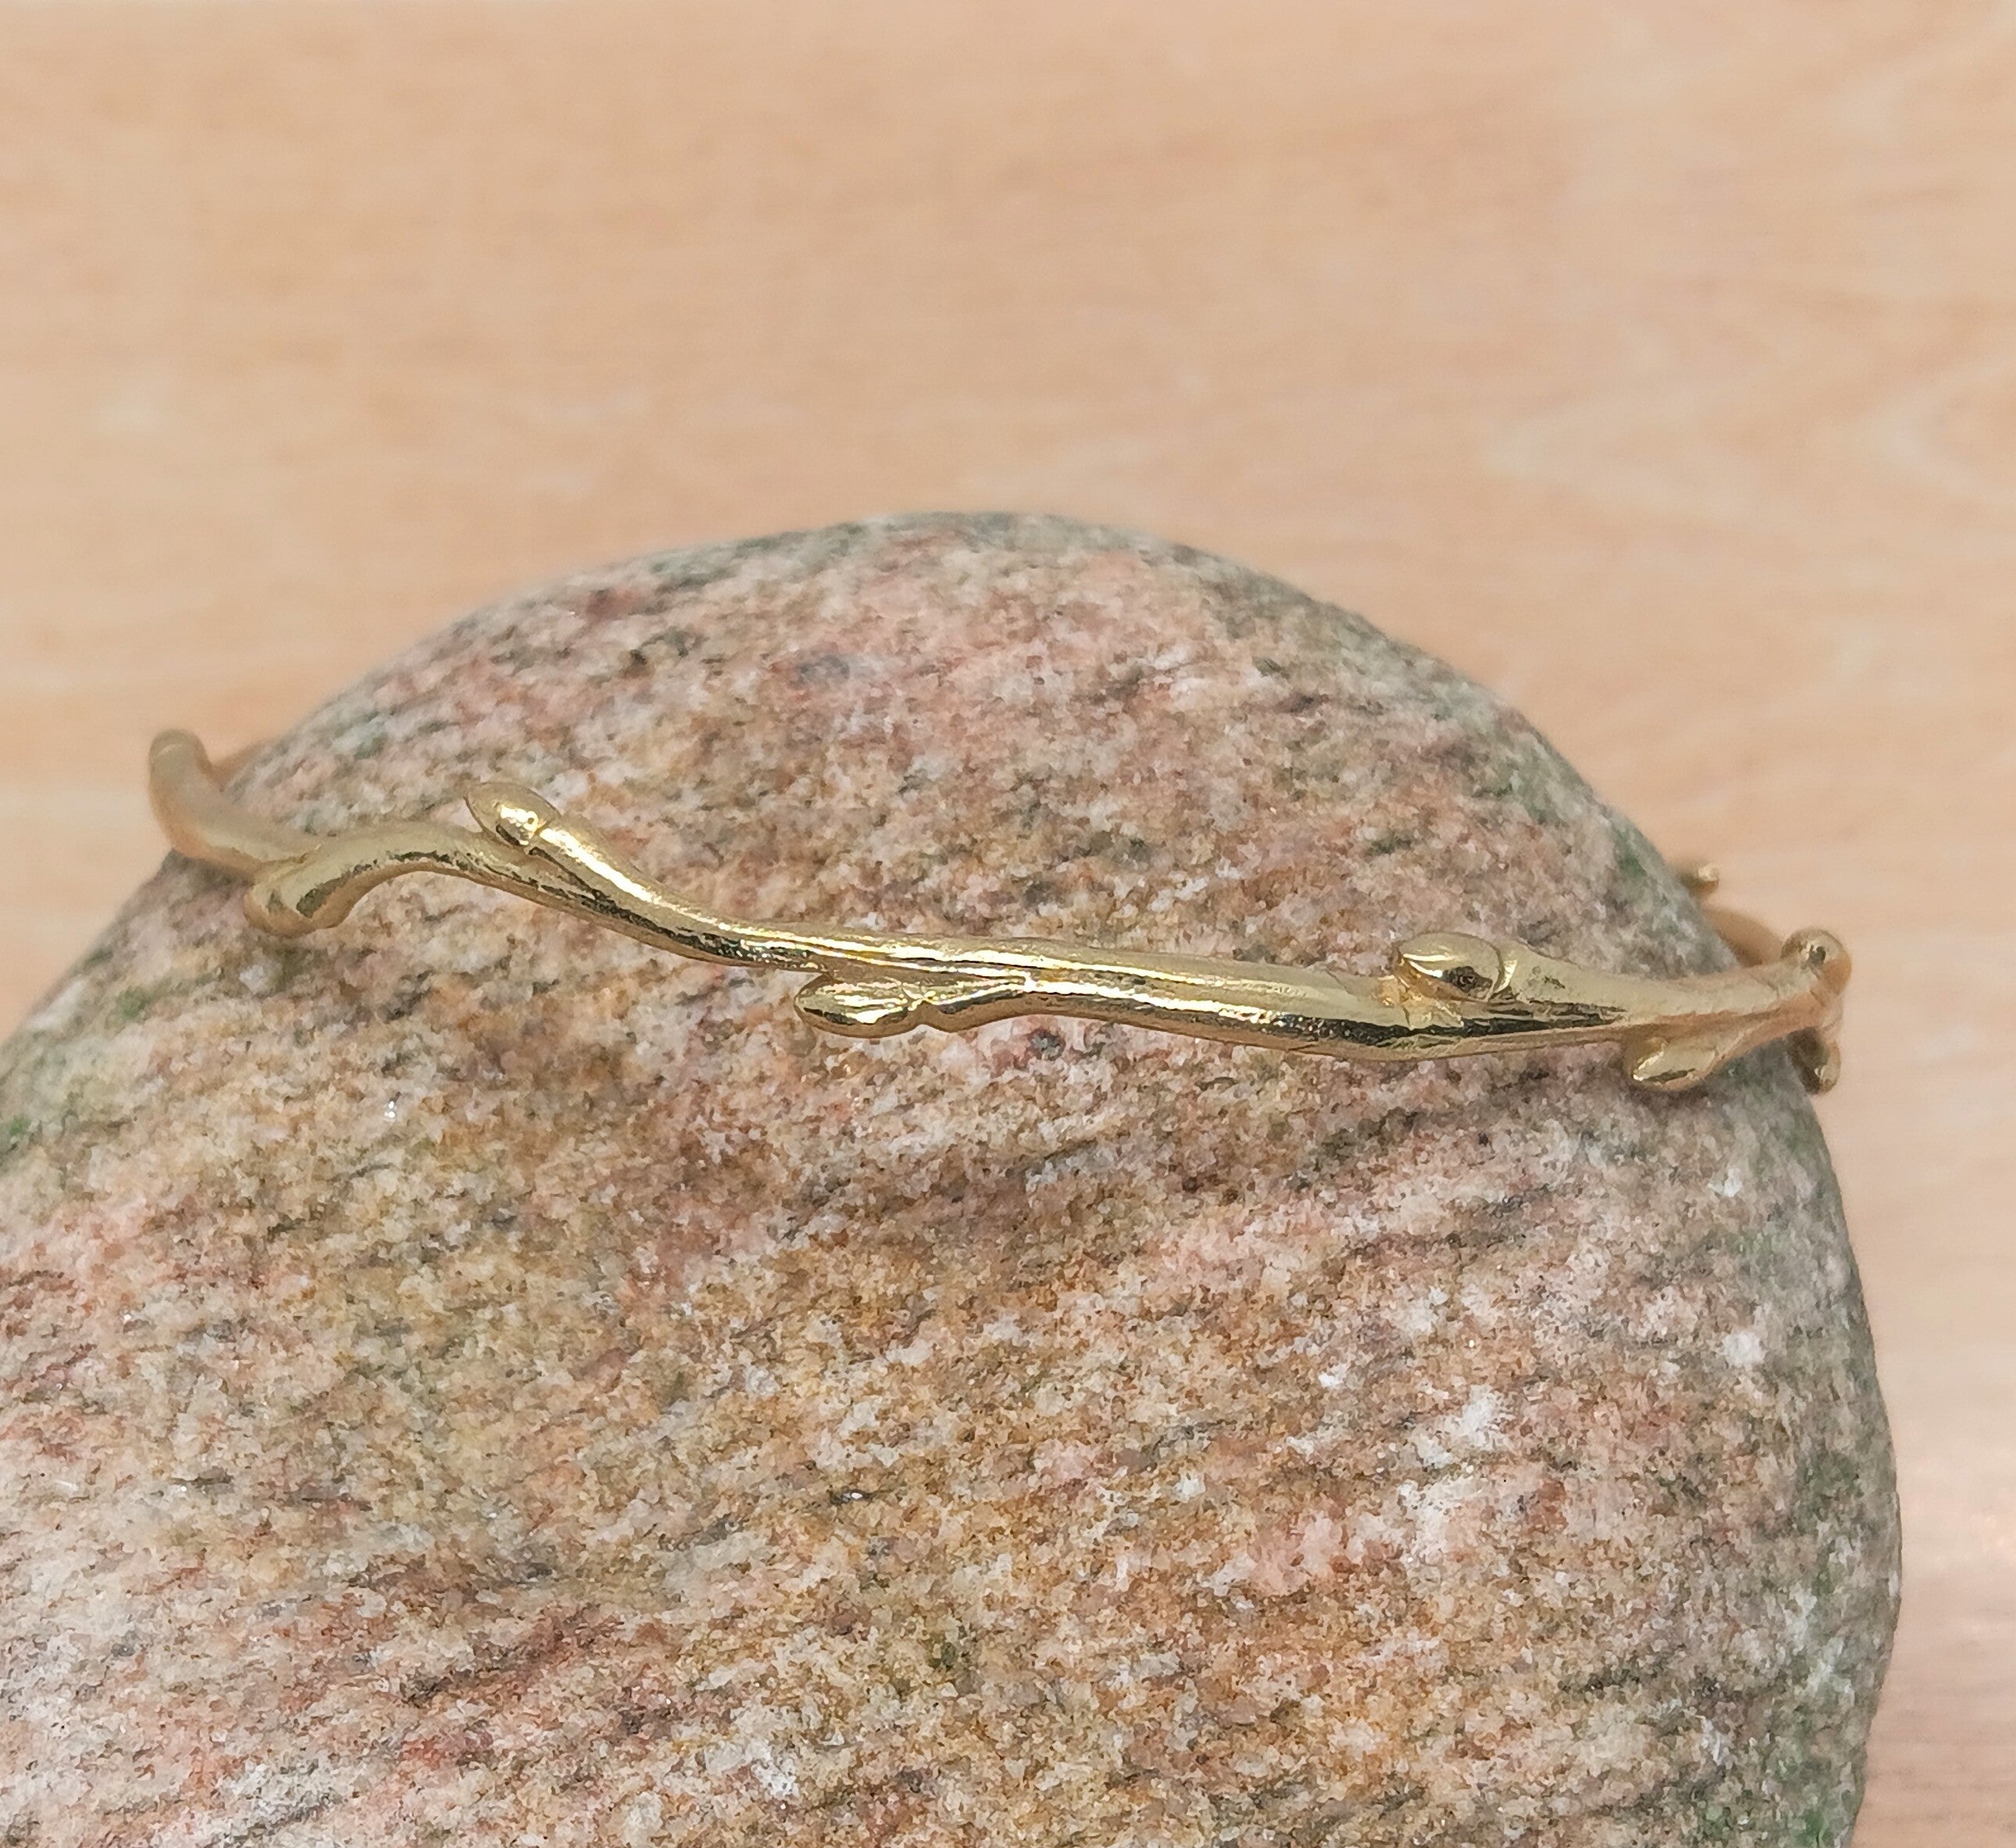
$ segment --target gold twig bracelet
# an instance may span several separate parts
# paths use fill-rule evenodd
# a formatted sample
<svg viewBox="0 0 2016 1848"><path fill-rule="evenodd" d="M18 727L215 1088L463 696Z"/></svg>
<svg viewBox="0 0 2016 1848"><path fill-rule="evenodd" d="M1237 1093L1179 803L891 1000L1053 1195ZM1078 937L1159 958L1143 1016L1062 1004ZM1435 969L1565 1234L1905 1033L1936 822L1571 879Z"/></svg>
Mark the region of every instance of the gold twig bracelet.
<svg viewBox="0 0 2016 1848"><path fill-rule="evenodd" d="M1361 976L1201 957L1140 954L1039 940L994 940L818 930L738 919L693 906L651 879L591 828L513 783L484 783L464 796L479 832L423 820L390 821L322 838L259 818L233 803L197 739L174 731L157 738L150 755L150 796L169 840L183 854L249 880L247 914L265 930L290 937L338 924L369 890L402 873L443 872L515 893L691 958L810 973L794 1004L812 1025L851 1036L881 1037L924 1026L954 1032L1017 1015L1072 1016L1287 1051L1400 1062L1615 1040L1635 1083L1668 1091L1692 1087L1742 1053L1784 1040L1809 1090L1828 1089L1838 1075L1838 1027L1850 960L1838 939L1823 930L1802 930L1781 942L1753 920L1710 906L1706 915L1744 966L1663 980L1606 973L1546 955L1520 941L1445 932L1413 937L1395 947L1384 974ZM1680 875L1701 897L1713 891L1715 875L1706 868Z"/></svg>

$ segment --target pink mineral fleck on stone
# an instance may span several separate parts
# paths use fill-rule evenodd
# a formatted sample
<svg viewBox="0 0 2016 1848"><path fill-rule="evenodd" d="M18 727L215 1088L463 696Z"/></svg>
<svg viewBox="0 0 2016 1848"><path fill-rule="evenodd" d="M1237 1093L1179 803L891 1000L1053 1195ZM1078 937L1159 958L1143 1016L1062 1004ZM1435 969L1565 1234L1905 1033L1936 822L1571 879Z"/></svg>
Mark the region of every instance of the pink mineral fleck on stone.
<svg viewBox="0 0 2016 1848"><path fill-rule="evenodd" d="M784 980L672 962L585 926L441 879L387 886L333 933L286 944L251 932L227 880L171 860L0 1058L0 1832L10 1843L980 1844L1816 1844L1845 1839L1892 1618L1897 1541L1887 1440L1837 1193L1811 1112L1776 1052L1679 1098L1634 1093L1600 1050L1409 1068L1355 1066L1060 1021L862 1044L821 1037L792 1016ZM1707 966L1719 953L1662 865L1517 717L1453 673L1273 581L1176 547L1053 520L930 516L681 552L578 577L456 626L320 710L242 775L248 800L314 828L449 805L467 783L514 776L599 822L657 872L743 912L896 928L1030 934L1365 968L1399 935L1468 928L1647 971Z"/></svg>

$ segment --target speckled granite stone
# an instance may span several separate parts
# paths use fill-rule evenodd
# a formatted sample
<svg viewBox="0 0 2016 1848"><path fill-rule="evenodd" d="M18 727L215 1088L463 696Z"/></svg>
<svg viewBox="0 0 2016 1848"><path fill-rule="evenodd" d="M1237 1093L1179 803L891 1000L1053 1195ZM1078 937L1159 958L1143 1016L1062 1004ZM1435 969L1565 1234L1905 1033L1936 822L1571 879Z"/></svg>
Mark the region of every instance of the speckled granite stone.
<svg viewBox="0 0 2016 1848"><path fill-rule="evenodd" d="M792 1016L785 980L682 963L502 897L437 879L387 887L336 933L283 946L249 930L225 879L171 861L0 1057L0 1837L53 1844L578 1843L1487 1845L1833 1844L1846 1838L1894 1609L1897 1541L1888 1444L1838 1196L1812 1113L1775 1052L1682 1098L1635 1095L1600 1050L1411 1068L1355 1066L1057 1022L861 1044L820 1037ZM1719 953L1651 851L1514 716L1456 674L1276 582L1182 548L1053 520L923 517L679 553L582 577L466 621L331 703L255 760L240 786L274 814L322 828L436 804L498 774L539 784L700 895L760 915L1092 940L1364 966L1397 934L1453 926L1647 970L1703 967Z"/></svg>

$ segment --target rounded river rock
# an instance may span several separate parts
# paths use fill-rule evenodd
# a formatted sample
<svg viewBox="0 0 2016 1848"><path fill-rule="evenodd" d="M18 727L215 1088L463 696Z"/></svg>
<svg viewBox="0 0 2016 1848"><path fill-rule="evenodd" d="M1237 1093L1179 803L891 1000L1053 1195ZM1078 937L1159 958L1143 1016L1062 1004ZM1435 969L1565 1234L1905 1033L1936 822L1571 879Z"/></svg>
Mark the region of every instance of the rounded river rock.
<svg viewBox="0 0 2016 1848"><path fill-rule="evenodd" d="M330 933L285 944L248 928L229 879L173 857L0 1055L0 1837L56 1845L540 1843L1576 1848L1845 1841L1894 1613L1897 1539L1888 1441L1838 1199L1814 1116L1775 1050L1682 1097L1635 1093L1605 1048L1411 1066L1358 1066L1059 1020L856 1044L796 1019L787 978L679 962L583 923L442 878L396 882ZM704 901L758 917L1093 941L1365 969L1399 936L1456 927L1645 973L1713 967L1722 954L1661 861L1516 715L1449 670L1271 579L1181 548L1055 520L927 516L676 552L574 578L453 627L326 706L241 772L246 800L313 829L430 810L498 775L538 786Z"/></svg>

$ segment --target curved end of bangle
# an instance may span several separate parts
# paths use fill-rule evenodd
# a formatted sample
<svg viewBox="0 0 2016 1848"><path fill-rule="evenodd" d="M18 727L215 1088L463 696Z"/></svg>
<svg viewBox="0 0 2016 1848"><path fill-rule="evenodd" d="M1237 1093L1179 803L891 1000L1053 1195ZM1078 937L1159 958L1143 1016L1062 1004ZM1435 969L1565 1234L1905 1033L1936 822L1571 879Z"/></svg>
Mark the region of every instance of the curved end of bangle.
<svg viewBox="0 0 2016 1848"><path fill-rule="evenodd" d="M1809 929L1795 933L1784 944L1784 955L1811 973L1822 1002L1822 1017L1817 1023L1788 1037L1787 1049L1808 1091L1817 1095L1834 1089L1842 1070L1839 1034L1844 994L1852 972L1852 958L1839 938L1823 929Z"/></svg>
<svg viewBox="0 0 2016 1848"><path fill-rule="evenodd" d="M198 738L185 730L162 732L153 742L149 756L149 791L154 812L172 847L185 856L242 877L252 877L274 862L293 858L315 848L314 837L254 815L232 802L221 786L228 769L213 762Z"/></svg>

